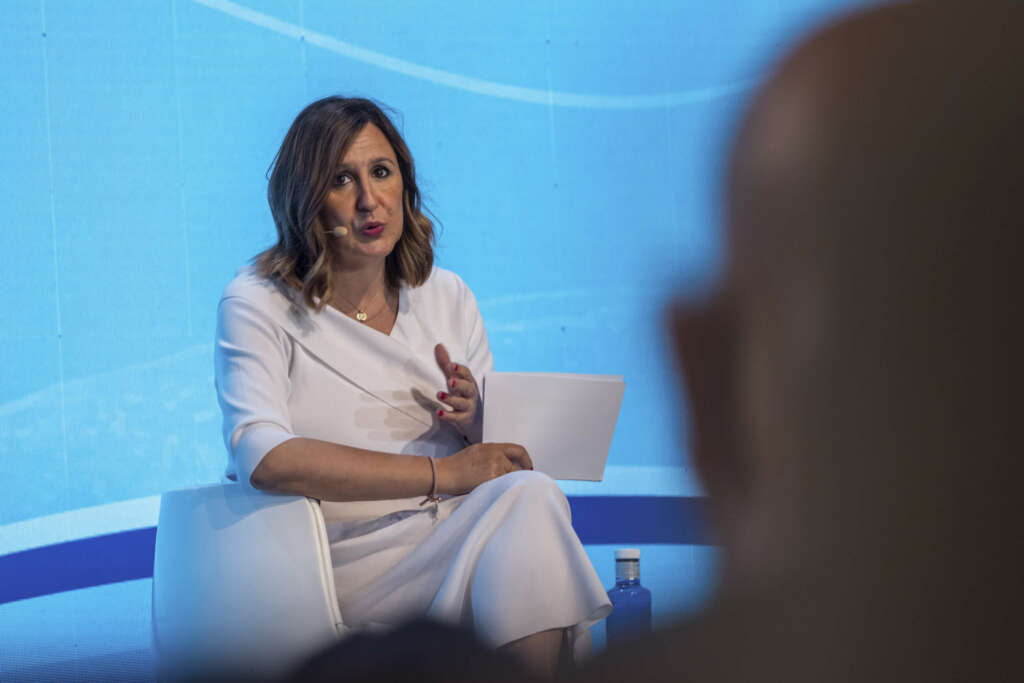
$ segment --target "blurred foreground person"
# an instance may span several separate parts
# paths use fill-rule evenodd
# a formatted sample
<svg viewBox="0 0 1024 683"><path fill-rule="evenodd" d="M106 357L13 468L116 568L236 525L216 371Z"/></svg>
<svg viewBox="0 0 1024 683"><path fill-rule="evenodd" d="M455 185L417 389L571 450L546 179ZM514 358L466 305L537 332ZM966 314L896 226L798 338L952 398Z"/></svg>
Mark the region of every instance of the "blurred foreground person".
<svg viewBox="0 0 1024 683"><path fill-rule="evenodd" d="M609 652L579 676L587 681L939 681L1024 680L1015 624L1021 620L1021 453L1010 389L1021 385L1019 232L1024 228L1024 4L902 4L867 10L816 34L786 58L757 96L736 139L727 187L729 270L723 289L708 301L677 305L672 324L693 410L696 462L710 495L724 563L719 598L702 618L622 652Z"/></svg>

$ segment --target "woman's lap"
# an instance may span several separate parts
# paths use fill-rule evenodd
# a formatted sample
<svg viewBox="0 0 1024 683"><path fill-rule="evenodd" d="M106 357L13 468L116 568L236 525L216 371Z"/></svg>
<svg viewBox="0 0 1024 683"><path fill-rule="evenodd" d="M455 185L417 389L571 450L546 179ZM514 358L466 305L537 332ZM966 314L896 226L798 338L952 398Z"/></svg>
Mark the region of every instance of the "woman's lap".
<svg viewBox="0 0 1024 683"><path fill-rule="evenodd" d="M568 503L554 480L537 472L521 471L486 482L467 495L443 501L434 509L405 516L370 533L332 543L336 583L343 618L348 626L392 625L423 615L443 621L473 626L484 640L495 646L547 628L565 627L604 616L607 599L571 526Z"/></svg>

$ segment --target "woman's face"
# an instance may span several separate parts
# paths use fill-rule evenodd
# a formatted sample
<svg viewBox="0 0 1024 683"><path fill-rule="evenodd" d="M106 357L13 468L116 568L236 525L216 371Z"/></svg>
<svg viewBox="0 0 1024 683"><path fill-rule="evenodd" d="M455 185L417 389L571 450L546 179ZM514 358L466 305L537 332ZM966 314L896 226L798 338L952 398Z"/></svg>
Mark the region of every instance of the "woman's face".
<svg viewBox="0 0 1024 683"><path fill-rule="evenodd" d="M343 264L350 265L369 260L383 260L393 249L403 232L403 181L394 150L380 129L371 123L364 126L350 145L335 173L320 216L323 225L329 231L341 225L348 229L348 235L335 239Z"/></svg>

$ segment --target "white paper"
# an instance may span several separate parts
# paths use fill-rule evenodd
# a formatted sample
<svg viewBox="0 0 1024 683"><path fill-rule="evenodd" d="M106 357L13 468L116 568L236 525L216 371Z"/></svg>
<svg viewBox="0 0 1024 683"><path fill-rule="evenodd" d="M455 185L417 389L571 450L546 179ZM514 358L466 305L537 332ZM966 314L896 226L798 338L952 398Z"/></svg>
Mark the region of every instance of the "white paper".
<svg viewBox="0 0 1024 683"><path fill-rule="evenodd" d="M625 387L621 376L556 373L511 373L491 372L484 379L484 441L518 443L526 448L536 469L556 479L598 481L602 479Z"/></svg>

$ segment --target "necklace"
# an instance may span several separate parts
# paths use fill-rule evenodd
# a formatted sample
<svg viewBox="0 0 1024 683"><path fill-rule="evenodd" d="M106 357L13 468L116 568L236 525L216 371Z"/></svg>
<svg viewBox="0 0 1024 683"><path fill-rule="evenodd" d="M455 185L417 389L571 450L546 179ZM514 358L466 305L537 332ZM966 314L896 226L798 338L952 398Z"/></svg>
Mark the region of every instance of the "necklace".
<svg viewBox="0 0 1024 683"><path fill-rule="evenodd" d="M355 314L350 314L358 321L364 324L375 318L388 307L388 303L389 303L387 295L385 294L383 304L371 315L354 304L339 292L336 292L339 297L352 308L355 309Z"/></svg>

